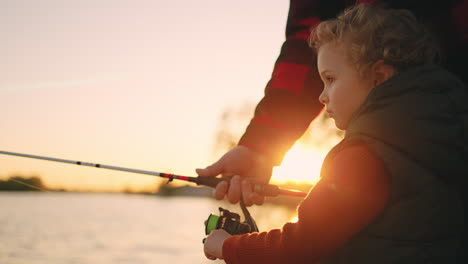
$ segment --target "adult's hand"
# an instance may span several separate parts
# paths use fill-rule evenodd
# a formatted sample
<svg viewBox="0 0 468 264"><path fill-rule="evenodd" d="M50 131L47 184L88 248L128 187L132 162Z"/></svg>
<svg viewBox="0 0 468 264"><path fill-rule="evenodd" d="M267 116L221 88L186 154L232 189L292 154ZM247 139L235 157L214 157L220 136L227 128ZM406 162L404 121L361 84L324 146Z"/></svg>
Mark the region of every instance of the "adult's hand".
<svg viewBox="0 0 468 264"><path fill-rule="evenodd" d="M237 146L223 155L218 161L203 169L196 169L197 175L204 177L215 177L220 174L224 177L232 177L229 183L225 181L218 184L213 195L216 199L221 200L226 196L231 203L236 203L240 201L240 197L242 196L246 205L249 206L253 204L260 205L264 203L264 196L257 193L253 192L251 182L264 184L268 183L271 176L273 166L265 157L260 154L255 152L244 146Z"/></svg>

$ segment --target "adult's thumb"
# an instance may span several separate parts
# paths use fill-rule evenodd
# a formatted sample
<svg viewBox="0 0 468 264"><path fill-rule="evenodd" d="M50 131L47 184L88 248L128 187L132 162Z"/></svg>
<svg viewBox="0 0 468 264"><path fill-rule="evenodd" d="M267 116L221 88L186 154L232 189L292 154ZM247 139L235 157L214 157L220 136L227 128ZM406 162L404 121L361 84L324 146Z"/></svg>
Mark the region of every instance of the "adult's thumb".
<svg viewBox="0 0 468 264"><path fill-rule="evenodd" d="M206 177L214 177L222 173L223 171L222 167L223 168L222 164L219 161L203 169L198 168L197 170L196 168L196 172L199 176Z"/></svg>

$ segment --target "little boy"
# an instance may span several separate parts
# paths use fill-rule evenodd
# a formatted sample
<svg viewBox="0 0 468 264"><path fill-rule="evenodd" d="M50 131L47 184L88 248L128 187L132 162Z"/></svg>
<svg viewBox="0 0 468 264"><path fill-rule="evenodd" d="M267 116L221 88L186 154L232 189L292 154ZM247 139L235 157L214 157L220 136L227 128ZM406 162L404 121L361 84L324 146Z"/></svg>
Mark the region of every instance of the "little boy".
<svg viewBox="0 0 468 264"><path fill-rule="evenodd" d="M467 174L468 116L467 95L462 83L453 75L434 64L438 54L437 44L430 33L408 11L386 9L373 5L361 4L347 10L336 19L322 22L314 29L310 42L317 52L317 67L325 88L319 98L338 128L346 130L346 137L327 156L322 167L321 178L298 208L298 221L267 232L231 236L222 230L214 230L205 243L205 255L211 259L221 258L230 263L456 263L464 220L460 193L462 184Z"/></svg>

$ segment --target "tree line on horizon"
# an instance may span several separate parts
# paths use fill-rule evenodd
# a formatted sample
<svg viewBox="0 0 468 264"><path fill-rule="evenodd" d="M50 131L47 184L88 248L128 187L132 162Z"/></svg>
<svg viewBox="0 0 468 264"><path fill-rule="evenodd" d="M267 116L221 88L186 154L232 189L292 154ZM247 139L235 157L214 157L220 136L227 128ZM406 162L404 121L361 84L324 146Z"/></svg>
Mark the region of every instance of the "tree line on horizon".
<svg viewBox="0 0 468 264"><path fill-rule="evenodd" d="M46 190L48 189L43 183L40 177L38 176L27 176L17 175L13 175L4 180L0 180L0 191L37 191Z"/></svg>

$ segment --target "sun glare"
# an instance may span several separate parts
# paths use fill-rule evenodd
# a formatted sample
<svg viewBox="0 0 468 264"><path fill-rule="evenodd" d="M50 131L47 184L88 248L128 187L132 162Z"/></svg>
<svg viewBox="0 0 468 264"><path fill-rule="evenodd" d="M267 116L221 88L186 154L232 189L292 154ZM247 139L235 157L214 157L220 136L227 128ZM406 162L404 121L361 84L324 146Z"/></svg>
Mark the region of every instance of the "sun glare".
<svg viewBox="0 0 468 264"><path fill-rule="evenodd" d="M313 147L300 144L295 144L287 153L284 158L281 166L275 167L273 171L272 180L278 183L293 182L302 182L311 184L316 183L319 179L320 171L322 163L326 155L326 152L322 152L313 148Z"/></svg>

